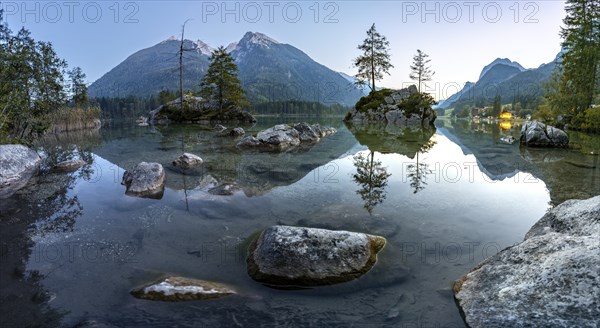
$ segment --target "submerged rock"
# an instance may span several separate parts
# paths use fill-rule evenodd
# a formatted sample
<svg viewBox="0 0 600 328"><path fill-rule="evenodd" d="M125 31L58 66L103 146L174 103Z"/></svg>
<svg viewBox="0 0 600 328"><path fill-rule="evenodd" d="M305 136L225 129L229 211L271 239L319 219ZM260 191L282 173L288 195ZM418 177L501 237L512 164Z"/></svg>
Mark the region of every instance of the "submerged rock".
<svg viewBox="0 0 600 328"><path fill-rule="evenodd" d="M38 170L41 159L37 152L23 145L0 145L0 199L9 197L17 191L25 186L29 180Z"/></svg>
<svg viewBox="0 0 600 328"><path fill-rule="evenodd" d="M504 136L500 138L500 142L507 144L512 144L517 140L514 137L510 136Z"/></svg>
<svg viewBox="0 0 600 328"><path fill-rule="evenodd" d="M474 327L597 327L600 312L600 195L586 200L568 200L547 213L530 229L522 243L506 249L481 263L468 274L455 282L454 287L455 296L469 326Z"/></svg>
<svg viewBox="0 0 600 328"><path fill-rule="evenodd" d="M236 192L240 190L237 186L230 184L222 184L218 186L210 189L207 191L211 194L221 196L230 196L234 194Z"/></svg>
<svg viewBox="0 0 600 328"><path fill-rule="evenodd" d="M188 169L202 164L203 162L202 158L196 155L189 153L184 153L176 159L172 164L176 167L183 169Z"/></svg>
<svg viewBox="0 0 600 328"><path fill-rule="evenodd" d="M226 127L220 124L216 124L214 127L214 130L217 132L221 132L227 129Z"/></svg>
<svg viewBox="0 0 600 328"><path fill-rule="evenodd" d="M546 126L545 124L535 121L531 122L528 122L524 124L521 130L520 143L527 146L542 147L567 147L569 143L569 137L565 132L557 128L550 126Z"/></svg>
<svg viewBox="0 0 600 328"><path fill-rule="evenodd" d="M223 284L212 282L175 276L162 279L132 290L131 294L137 298L156 301L183 301L202 300L219 298L235 294L237 293L232 289Z"/></svg>
<svg viewBox="0 0 600 328"><path fill-rule="evenodd" d="M56 171L63 172L69 172L78 170L78 169L87 164L85 161L78 159L76 160L69 160L58 163L54 166L54 170Z"/></svg>
<svg viewBox="0 0 600 328"><path fill-rule="evenodd" d="M280 286L314 286L334 284L349 281L357 278L369 271L377 261L377 254L384 246L386 242L384 237L346 231L340 231L312 228L284 226L273 226L264 230L250 246L247 260L248 268L248 274L255 280L269 285Z"/></svg>
<svg viewBox="0 0 600 328"><path fill-rule="evenodd" d="M164 193L165 177L165 173L161 164L157 163L153 163L141 162L132 169L124 172L122 184L126 186L126 194L141 197L155 198L160 199Z"/></svg>
<svg viewBox="0 0 600 328"><path fill-rule="evenodd" d="M284 151L303 144L313 144L319 141L323 137L330 135L337 131L333 128L324 128L317 124L312 125L303 122L291 126L284 124L276 125L268 129L259 132L256 137L247 137L241 140L237 145L238 148L252 148L264 150L279 151Z"/></svg>

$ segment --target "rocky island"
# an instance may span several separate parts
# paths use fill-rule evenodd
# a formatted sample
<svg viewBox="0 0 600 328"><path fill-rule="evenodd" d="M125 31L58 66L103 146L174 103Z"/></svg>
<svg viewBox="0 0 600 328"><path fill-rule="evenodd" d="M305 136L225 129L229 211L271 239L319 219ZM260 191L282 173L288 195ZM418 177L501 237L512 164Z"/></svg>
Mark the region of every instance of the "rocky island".
<svg viewBox="0 0 600 328"><path fill-rule="evenodd" d="M415 84L406 88L398 90L386 89L371 92L370 94L360 99L352 110L348 112L344 120L350 122L357 124L376 123L382 123L400 125L412 125L419 124L425 126L432 126L437 116L431 106L435 103L429 94L419 93Z"/></svg>
<svg viewBox="0 0 600 328"><path fill-rule="evenodd" d="M181 104L181 98L176 99L158 107L150 112L148 116L148 122L156 124L184 123L212 124L217 123L232 122L250 124L256 122L256 118L240 107L232 104L222 111L218 105L212 101L208 101L201 97L190 96L184 95L183 107Z"/></svg>

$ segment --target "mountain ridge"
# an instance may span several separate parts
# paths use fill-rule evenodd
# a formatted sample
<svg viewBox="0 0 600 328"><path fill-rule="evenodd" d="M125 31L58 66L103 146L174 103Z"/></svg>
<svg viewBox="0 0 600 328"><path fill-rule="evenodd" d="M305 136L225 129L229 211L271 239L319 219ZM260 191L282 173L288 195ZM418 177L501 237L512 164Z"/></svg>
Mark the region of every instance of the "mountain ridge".
<svg viewBox="0 0 600 328"><path fill-rule="evenodd" d="M262 33L256 32L247 32L239 41L230 43L227 48L238 66L238 76L249 100L253 103L293 100L320 102L326 104L338 103L349 106L353 106L364 93L338 73L315 61L302 51L288 44L282 43ZM178 55L180 42L173 36L150 47L138 51L134 53L89 86L90 97L125 97L131 95L142 97L156 95L163 90L177 90L179 86ZM184 90L197 90L201 79L208 67L210 52L213 48L201 40L194 41L185 39L183 48L191 50L184 53Z"/></svg>

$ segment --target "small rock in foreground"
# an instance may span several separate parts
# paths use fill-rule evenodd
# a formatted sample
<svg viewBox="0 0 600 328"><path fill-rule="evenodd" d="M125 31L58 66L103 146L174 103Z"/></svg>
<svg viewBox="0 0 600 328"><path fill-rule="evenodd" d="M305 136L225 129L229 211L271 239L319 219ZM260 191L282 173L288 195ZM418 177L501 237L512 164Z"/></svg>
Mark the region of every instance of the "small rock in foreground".
<svg viewBox="0 0 600 328"><path fill-rule="evenodd" d="M156 301L171 301L169 302L183 301L202 300L219 298L231 295L236 294L234 290L222 284L208 281L173 276L164 278L146 285L132 290L131 294L137 298Z"/></svg>

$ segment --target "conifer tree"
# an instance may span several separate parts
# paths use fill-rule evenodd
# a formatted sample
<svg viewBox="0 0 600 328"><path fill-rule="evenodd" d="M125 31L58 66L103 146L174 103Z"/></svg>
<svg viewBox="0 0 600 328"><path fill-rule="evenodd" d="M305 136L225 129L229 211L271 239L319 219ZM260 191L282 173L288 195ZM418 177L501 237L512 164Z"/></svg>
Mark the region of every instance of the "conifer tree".
<svg viewBox="0 0 600 328"><path fill-rule="evenodd" d="M216 103L221 111L235 107L243 107L249 105L237 75L237 66L229 53L222 46L214 50L210 59L211 62L207 71L200 84L201 87L200 94L205 100Z"/></svg>
<svg viewBox="0 0 600 328"><path fill-rule="evenodd" d="M387 41L386 37L380 34L376 30L374 23L367 32L367 37L358 48L363 54L354 59L353 65L358 68L358 72L355 76L358 85L368 85L371 91L375 91L375 81L382 79L384 73L389 75L389 69L394 67L393 66L390 61L389 46L389 41Z"/></svg>

